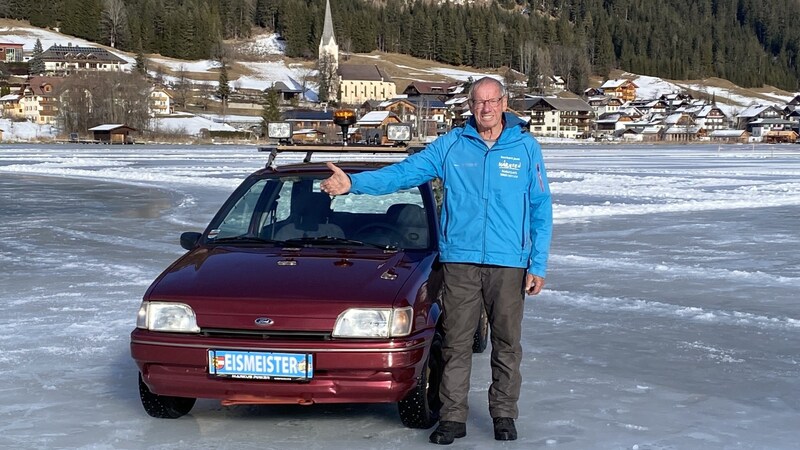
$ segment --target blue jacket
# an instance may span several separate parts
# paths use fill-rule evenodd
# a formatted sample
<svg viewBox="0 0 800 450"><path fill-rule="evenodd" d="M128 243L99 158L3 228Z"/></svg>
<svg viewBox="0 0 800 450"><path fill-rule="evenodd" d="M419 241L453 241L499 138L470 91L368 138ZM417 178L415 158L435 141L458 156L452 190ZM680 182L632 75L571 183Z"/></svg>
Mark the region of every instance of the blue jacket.
<svg viewBox="0 0 800 450"><path fill-rule="evenodd" d="M487 264L500 266L526 268L529 273L544 277L552 232L552 203L540 145L521 125L525 123L512 114L504 113L504 128L493 147L489 149L476 130L473 119L463 128L455 129L437 139L423 150L397 163L378 170L351 175L351 193L384 194L419 185L438 177L442 180L444 190L439 241L440 258L442 262Z"/></svg>

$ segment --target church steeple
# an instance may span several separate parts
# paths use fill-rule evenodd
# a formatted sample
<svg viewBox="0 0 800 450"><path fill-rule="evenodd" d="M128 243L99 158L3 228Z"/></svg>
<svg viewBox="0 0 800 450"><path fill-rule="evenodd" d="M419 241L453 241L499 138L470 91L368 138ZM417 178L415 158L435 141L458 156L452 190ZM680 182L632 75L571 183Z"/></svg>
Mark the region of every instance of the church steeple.
<svg viewBox="0 0 800 450"><path fill-rule="evenodd" d="M320 89L320 99L326 101L334 100L338 98L338 77L337 79L339 49L335 37L330 4L330 0L326 0L326 7L323 31L319 46L318 64L321 78Z"/></svg>
<svg viewBox="0 0 800 450"><path fill-rule="evenodd" d="M323 30L319 46L319 56L320 60L325 59L322 55L326 54L333 59L334 64L338 67L338 47L335 36L330 5L330 0L326 0L326 6Z"/></svg>

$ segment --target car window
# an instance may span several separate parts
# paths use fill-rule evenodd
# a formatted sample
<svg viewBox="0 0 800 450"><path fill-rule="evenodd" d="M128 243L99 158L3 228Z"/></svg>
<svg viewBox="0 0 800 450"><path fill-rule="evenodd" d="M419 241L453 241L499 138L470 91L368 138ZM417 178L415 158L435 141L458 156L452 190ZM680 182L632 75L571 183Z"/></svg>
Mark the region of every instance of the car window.
<svg viewBox="0 0 800 450"><path fill-rule="evenodd" d="M332 208L334 212L366 213L379 214L386 213L390 206L396 204L412 204L424 207L423 200L418 187L378 196L354 195L337 196L332 200Z"/></svg>
<svg viewBox="0 0 800 450"><path fill-rule="evenodd" d="M245 236L275 241L287 241L297 239L327 237L346 239L382 246L411 249L424 249L430 246L430 233L422 192L416 187L380 196L350 194L331 197L320 189L322 178L303 176L286 176L278 178L266 178L254 181L238 198L232 199L226 214L210 231L208 237L214 239Z"/></svg>
<svg viewBox="0 0 800 450"><path fill-rule="evenodd" d="M252 185L235 203L229 212L220 223L213 231L209 237L222 238L239 236L248 234L253 215L266 184L266 180L261 180Z"/></svg>

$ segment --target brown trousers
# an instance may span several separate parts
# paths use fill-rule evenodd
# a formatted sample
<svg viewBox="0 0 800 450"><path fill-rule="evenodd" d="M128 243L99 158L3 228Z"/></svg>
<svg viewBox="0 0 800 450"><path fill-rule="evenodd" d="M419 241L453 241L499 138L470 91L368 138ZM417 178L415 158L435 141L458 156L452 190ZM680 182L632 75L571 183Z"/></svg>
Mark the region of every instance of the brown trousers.
<svg viewBox="0 0 800 450"><path fill-rule="evenodd" d="M521 328L524 306L524 291L525 269L474 264L444 263L443 320L444 340L443 344L444 372L440 389L440 398L443 404L440 416L443 421L466 422L468 414L468 396L470 385L473 337L479 321L481 308L486 309L490 325L492 382L488 392L490 417L501 417L518 418L517 402L520 394L521 382L520 366L522 357Z"/></svg>

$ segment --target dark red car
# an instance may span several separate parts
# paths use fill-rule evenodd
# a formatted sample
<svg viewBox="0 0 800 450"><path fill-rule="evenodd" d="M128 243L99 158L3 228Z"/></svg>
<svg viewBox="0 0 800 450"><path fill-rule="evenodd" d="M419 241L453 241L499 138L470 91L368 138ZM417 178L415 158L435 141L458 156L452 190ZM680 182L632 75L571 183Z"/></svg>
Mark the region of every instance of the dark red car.
<svg viewBox="0 0 800 450"><path fill-rule="evenodd" d="M348 195L332 198L319 190L320 181L331 174L323 163L303 163L255 171L236 189L203 233L183 233L180 244L189 251L164 271L147 290L131 338L131 353L140 370L139 386L143 407L153 417L176 418L189 412L197 398L216 398L225 405L290 403L397 402L403 425L418 428L431 427L439 417L438 385L442 371L438 297L441 277L437 259L437 205L430 184L384 196ZM341 166L346 172L372 170L384 164L350 162ZM485 319L476 332L475 350L482 351L486 344Z"/></svg>

